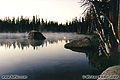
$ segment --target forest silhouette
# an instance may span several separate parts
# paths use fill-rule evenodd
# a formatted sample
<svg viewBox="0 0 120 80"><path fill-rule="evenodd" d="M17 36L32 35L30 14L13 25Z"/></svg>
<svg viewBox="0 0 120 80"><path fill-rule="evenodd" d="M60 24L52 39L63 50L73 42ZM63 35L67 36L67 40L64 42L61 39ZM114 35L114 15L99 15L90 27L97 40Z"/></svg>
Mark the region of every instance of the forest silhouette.
<svg viewBox="0 0 120 80"><path fill-rule="evenodd" d="M9 17L5 17L4 19L0 19L0 32L13 32L11 33L16 32L20 32L20 33L24 32L28 32L32 30L34 30L44 32L73 32L84 33L88 33L88 20L87 20L83 18L82 17L82 21L81 19L77 19L77 17L73 18L71 22L66 21L66 23L64 24L60 23L62 24L58 24L58 22L56 21L47 21L47 18L45 21L42 17L41 19L36 16L33 16L32 20L28 19L30 18L24 18L22 15L19 19L19 17L15 19L15 18L14 16L11 20Z"/></svg>

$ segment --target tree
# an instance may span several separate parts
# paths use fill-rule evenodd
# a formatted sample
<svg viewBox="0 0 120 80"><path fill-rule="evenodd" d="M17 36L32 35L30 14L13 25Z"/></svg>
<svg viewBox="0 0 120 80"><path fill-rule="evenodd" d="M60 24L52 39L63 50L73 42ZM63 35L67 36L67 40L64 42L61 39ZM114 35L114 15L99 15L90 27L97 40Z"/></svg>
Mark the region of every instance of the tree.
<svg viewBox="0 0 120 80"><path fill-rule="evenodd" d="M118 15L118 36L120 40L120 10L119 10L120 8L120 0L118 2L119 6L118 7L118 12L119 12Z"/></svg>
<svg viewBox="0 0 120 80"><path fill-rule="evenodd" d="M84 14L87 10L87 14L89 12L91 17L91 21L93 22L94 27L96 30L97 34L98 34L101 41L101 46L103 49L105 53L110 53L110 49L111 50L118 47L119 40L117 34L117 30L118 24L117 26L118 16L117 18L118 14L118 2L120 1L116 0L83 0L83 2L79 2L83 4L82 5L81 7L86 6L85 8L86 8L84 12ZM107 29L108 31L108 32L106 31ZM107 24L109 25L104 25Z"/></svg>

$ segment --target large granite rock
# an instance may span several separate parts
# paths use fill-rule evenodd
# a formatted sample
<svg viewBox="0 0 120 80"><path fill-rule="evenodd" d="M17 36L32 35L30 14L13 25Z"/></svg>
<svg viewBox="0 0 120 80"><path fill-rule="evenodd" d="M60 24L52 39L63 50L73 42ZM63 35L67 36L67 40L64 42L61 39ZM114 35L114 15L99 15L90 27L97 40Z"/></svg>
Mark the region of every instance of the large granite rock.
<svg viewBox="0 0 120 80"><path fill-rule="evenodd" d="M94 36L90 37L92 38L86 37L78 39L74 39L69 42L70 43L65 44L65 48L72 49L76 49L74 50L79 49L83 49L87 50L85 49L89 50L98 48L99 42L99 41L98 37Z"/></svg>
<svg viewBox="0 0 120 80"><path fill-rule="evenodd" d="M47 39L43 36L43 34L37 31L33 30L31 31L30 31L28 35L28 39L32 39L41 40Z"/></svg>
<svg viewBox="0 0 120 80"><path fill-rule="evenodd" d="M120 65L116 66L113 66L106 69L101 75L101 76L105 76L106 78L102 78L100 79L100 78L96 80L119 80L120 80ZM107 78L107 77L108 77L109 78ZM114 79L114 78L115 78L116 79Z"/></svg>
<svg viewBox="0 0 120 80"><path fill-rule="evenodd" d="M69 43L65 44L65 48L88 48L92 47L92 43L90 39L86 37L84 38L71 40Z"/></svg>

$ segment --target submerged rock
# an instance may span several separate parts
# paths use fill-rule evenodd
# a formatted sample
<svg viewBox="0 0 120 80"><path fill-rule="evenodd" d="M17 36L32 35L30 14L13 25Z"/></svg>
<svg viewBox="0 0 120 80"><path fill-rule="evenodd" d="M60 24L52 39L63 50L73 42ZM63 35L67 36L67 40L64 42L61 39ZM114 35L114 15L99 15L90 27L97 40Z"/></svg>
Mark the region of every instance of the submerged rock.
<svg viewBox="0 0 120 80"><path fill-rule="evenodd" d="M104 77L100 79L100 78L96 80L120 80L120 65L117 66L112 66L112 67L107 68L105 71L103 71L103 73L101 74L101 76L105 76L105 78ZM106 78L106 79L105 79Z"/></svg>
<svg viewBox="0 0 120 80"><path fill-rule="evenodd" d="M43 36L43 34L37 31L33 30L31 31L30 31L28 35L28 39L32 39L41 40L47 39Z"/></svg>

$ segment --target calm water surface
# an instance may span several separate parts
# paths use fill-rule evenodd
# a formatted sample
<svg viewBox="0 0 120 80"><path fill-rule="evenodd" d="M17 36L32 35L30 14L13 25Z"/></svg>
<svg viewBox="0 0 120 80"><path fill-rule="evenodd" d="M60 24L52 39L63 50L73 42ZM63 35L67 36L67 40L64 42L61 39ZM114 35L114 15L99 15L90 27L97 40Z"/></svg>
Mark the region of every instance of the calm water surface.
<svg viewBox="0 0 120 80"><path fill-rule="evenodd" d="M70 33L43 33L44 35L47 39L43 41L39 41L29 40L27 38L28 33L0 33L0 76L4 74L13 75L26 75L28 76L28 80L80 80L82 79L82 75L91 74L95 73L95 69L90 65L89 60L85 53L81 52L75 52L71 50L67 49L64 48L64 46L69 40L79 38L84 37L84 35L78 35Z"/></svg>

